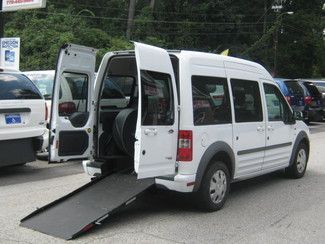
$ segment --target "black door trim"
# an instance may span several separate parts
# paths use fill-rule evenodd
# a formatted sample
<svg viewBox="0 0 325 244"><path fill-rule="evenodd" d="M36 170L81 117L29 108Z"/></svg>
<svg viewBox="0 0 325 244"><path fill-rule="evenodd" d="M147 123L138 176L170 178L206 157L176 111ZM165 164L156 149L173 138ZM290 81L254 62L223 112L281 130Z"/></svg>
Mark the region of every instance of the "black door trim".
<svg viewBox="0 0 325 244"><path fill-rule="evenodd" d="M237 155L241 155L253 153L262 151L266 150L270 150L278 148L285 147L292 145L292 142L286 142L288 143L283 143L269 146L256 148L250 149L239 151L238 150Z"/></svg>

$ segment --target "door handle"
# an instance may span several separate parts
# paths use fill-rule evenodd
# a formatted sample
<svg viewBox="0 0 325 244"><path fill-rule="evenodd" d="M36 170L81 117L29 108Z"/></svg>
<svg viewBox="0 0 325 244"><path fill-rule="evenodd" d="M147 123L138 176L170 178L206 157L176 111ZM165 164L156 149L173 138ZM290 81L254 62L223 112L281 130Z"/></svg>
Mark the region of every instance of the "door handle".
<svg viewBox="0 0 325 244"><path fill-rule="evenodd" d="M168 132L169 134L173 134L174 132L173 128L172 130L171 128Z"/></svg>
<svg viewBox="0 0 325 244"><path fill-rule="evenodd" d="M262 126L258 126L257 129L258 132L263 132L264 131L264 127Z"/></svg>
<svg viewBox="0 0 325 244"><path fill-rule="evenodd" d="M157 129L151 128L146 129L144 130L144 134L148 136L153 136L157 135L158 132Z"/></svg>
<svg viewBox="0 0 325 244"><path fill-rule="evenodd" d="M271 126L267 126L268 131L274 131L274 128Z"/></svg>

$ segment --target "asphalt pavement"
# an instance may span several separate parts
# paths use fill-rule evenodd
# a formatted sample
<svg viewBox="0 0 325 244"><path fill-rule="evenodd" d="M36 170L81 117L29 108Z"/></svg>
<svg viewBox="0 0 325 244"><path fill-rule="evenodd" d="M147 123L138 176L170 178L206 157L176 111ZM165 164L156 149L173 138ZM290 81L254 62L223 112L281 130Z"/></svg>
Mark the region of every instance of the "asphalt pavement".
<svg viewBox="0 0 325 244"><path fill-rule="evenodd" d="M69 243L325 243L325 125L321 123L311 124L311 153L308 168L304 178L295 180L285 178L282 172L276 172L268 175L245 181L232 184L228 201L222 210L214 213L204 213L196 209L189 196L166 191L160 191L145 195L125 210L115 214L103 224ZM1 169L0 176L0 243L64 243L65 241L18 226L21 219L36 209L66 194L88 182L89 178L84 174L80 162L72 162L61 164L49 165L43 161L38 161L19 167Z"/></svg>

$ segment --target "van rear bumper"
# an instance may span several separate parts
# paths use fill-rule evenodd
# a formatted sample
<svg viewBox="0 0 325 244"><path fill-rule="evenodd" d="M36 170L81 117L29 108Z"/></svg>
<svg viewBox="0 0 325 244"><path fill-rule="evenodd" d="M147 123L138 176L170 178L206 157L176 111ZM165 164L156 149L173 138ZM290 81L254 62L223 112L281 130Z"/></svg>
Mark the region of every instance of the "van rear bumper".
<svg viewBox="0 0 325 244"><path fill-rule="evenodd" d="M193 192L196 176L196 174L188 175L184 175L178 174L176 175L157 177L155 178L155 182L158 187L166 188L170 190L181 192ZM104 170L105 164L102 162L97 162L89 160L85 160L82 162L85 173L90 176L93 177L101 176L105 170L105 168Z"/></svg>
<svg viewBox="0 0 325 244"><path fill-rule="evenodd" d="M155 182L158 187L161 186L170 190L176 191L179 192L191 192L193 191L196 177L196 174L189 175L185 175L177 174L178 175L163 177L159 177L155 178Z"/></svg>

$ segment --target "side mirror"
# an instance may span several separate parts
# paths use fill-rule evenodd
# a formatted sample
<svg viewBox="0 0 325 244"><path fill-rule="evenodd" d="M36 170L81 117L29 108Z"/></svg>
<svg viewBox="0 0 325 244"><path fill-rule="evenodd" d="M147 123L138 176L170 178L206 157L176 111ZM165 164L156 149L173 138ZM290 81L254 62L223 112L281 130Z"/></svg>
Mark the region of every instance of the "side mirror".
<svg viewBox="0 0 325 244"><path fill-rule="evenodd" d="M288 115L285 120L284 123L288 125L292 125L296 123L296 119L295 112L291 113L288 113Z"/></svg>
<svg viewBox="0 0 325 244"><path fill-rule="evenodd" d="M303 116L302 112L298 111L294 111L293 114L293 118L296 120L303 120Z"/></svg>

